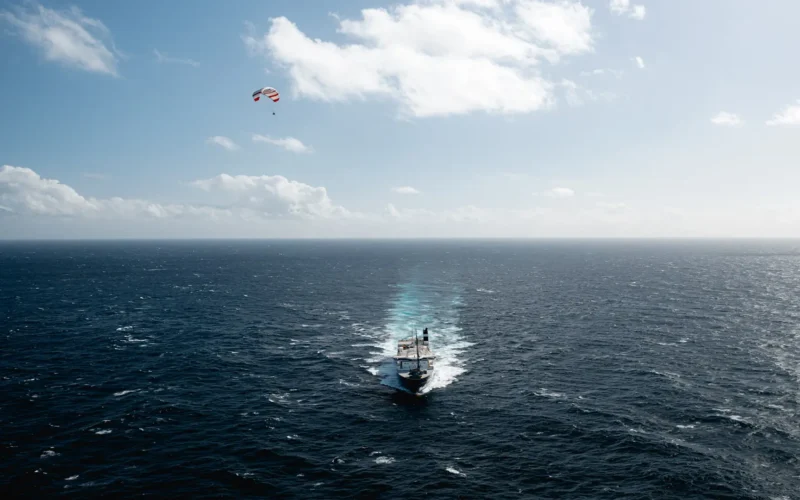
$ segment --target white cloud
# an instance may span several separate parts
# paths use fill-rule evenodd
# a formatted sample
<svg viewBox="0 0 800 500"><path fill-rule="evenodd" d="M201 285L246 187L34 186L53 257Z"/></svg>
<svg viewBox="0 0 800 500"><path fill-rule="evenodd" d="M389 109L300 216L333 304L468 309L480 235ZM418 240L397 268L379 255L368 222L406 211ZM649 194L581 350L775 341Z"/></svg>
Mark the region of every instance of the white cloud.
<svg viewBox="0 0 800 500"><path fill-rule="evenodd" d="M230 139L226 137L222 136L212 136L207 139L205 143L218 145L222 147L227 150L231 151L238 150L239 146Z"/></svg>
<svg viewBox="0 0 800 500"><path fill-rule="evenodd" d="M413 187L409 186L403 186L401 187L394 187L393 186L392 191L399 194L420 194L420 191L419 191Z"/></svg>
<svg viewBox="0 0 800 500"><path fill-rule="evenodd" d="M613 76L618 79L622 77L625 71L603 68L598 68L590 71L583 71L579 74L582 76L602 76L608 74Z"/></svg>
<svg viewBox="0 0 800 500"><path fill-rule="evenodd" d="M610 0L609 7L611 12L617 15L623 15L627 13L629 17L638 20L643 20L646 14L646 10L644 6L640 5L631 5L629 0Z"/></svg>
<svg viewBox="0 0 800 500"><path fill-rule="evenodd" d="M361 216L331 202L325 187L315 187L277 175L271 176L266 175L256 176L222 174L212 178L193 181L191 185L208 192L232 195L234 199L232 205L269 217L295 216L308 219L320 218L324 219L347 218L357 218Z"/></svg>
<svg viewBox="0 0 800 500"><path fill-rule="evenodd" d="M71 215L99 210L98 205L80 195L69 186L62 184L58 180L44 179L30 169L4 165L0 171L0 201L15 213L21 209L37 214L52 215Z"/></svg>
<svg viewBox="0 0 800 500"><path fill-rule="evenodd" d="M556 187L545 193L548 196L558 198L566 198L574 196L575 194L574 190L564 187Z"/></svg>
<svg viewBox="0 0 800 500"><path fill-rule="evenodd" d="M592 10L580 3L564 1L556 3L529 0L516 3L516 12L523 28L530 32L528 37L554 49L561 55L575 55L593 51L593 39L591 31L591 20Z"/></svg>
<svg viewBox="0 0 800 500"><path fill-rule="evenodd" d="M554 83L542 76L540 67L543 62L555 64L565 57L593 52L592 9L573 1L546 2L537 0L420 0L415 3L388 8L364 9L359 20L338 20L338 32L355 40L345 45L310 38L286 17L273 18L268 32L260 37L250 34L243 36L246 47L253 53L262 54L288 70L295 95L323 101L345 101L377 98L397 101L403 114L419 117L441 116L482 111L496 113L527 113L550 108L555 104Z"/></svg>
<svg viewBox="0 0 800 500"><path fill-rule="evenodd" d="M4 207L3 211L21 215L82 217L87 218L155 218L200 217L212 220L235 217L241 220L271 220L291 218L310 220L370 219L332 202L325 187L316 187L280 176L254 176L222 174L212 178L193 181L190 185L203 191L211 198L225 198L226 203L197 205L177 204L165 204L143 200L115 197L104 199L82 196L71 187L56 180L43 178L32 169L5 165L0 170L0 206Z"/></svg>
<svg viewBox="0 0 800 500"><path fill-rule="evenodd" d="M643 59L641 57L637 56L634 59L636 63L638 68L643 69L645 68L645 64Z"/></svg>
<svg viewBox="0 0 800 500"><path fill-rule="evenodd" d="M36 4L30 4L30 10L18 8L13 11L0 11L0 18L15 27L22 38L42 52L47 60L88 71L118 76L118 53L114 47L109 30L101 21L84 16L77 7L62 11L55 11Z"/></svg>
<svg viewBox="0 0 800 500"><path fill-rule="evenodd" d="M160 63L168 63L189 65L195 67L199 67L199 62L186 58L176 58L170 57L165 54L163 54L156 49L154 49L154 53L156 56L156 60Z"/></svg>
<svg viewBox="0 0 800 500"><path fill-rule="evenodd" d="M775 114L772 119L765 122L769 126L787 126L800 125L800 100L798 100L796 105L789 105L781 112Z"/></svg>
<svg viewBox="0 0 800 500"><path fill-rule="evenodd" d="M8 212L23 215L56 216L74 216L99 218L120 217L154 217L159 218L189 215L201 215L216 218L229 212L212 207L197 207L189 205L163 204L134 199L125 199L117 197L102 199L82 196L71 187L56 180L43 178L33 170L28 168L5 165L0 170L0 201Z"/></svg>
<svg viewBox="0 0 800 500"><path fill-rule="evenodd" d="M609 7L612 12L618 15L624 14L626 12L630 9L630 0L611 0Z"/></svg>
<svg viewBox="0 0 800 500"><path fill-rule="evenodd" d="M313 149L305 145L299 140L293 137L279 138L274 138L257 134L254 134L252 138L253 142L262 142L272 144L283 148L290 152L301 153L309 153L313 152Z"/></svg>
<svg viewBox="0 0 800 500"><path fill-rule="evenodd" d="M722 126L729 126L733 127L742 125L743 123L742 119L738 115L731 113L722 111L711 119L711 123Z"/></svg>

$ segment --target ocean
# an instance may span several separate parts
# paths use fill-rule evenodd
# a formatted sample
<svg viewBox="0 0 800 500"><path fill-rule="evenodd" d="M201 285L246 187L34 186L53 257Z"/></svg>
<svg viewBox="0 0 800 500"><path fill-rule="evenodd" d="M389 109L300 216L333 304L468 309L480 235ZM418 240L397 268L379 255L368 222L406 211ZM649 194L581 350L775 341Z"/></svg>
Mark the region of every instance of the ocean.
<svg viewBox="0 0 800 500"><path fill-rule="evenodd" d="M196 241L8 242L0 244L0 461L2 498L106 497L271 498L670 498L800 499L800 241L755 241L536 240L532 241L308 241ZM414 328L428 327L438 366L424 396L402 392L390 362L396 342Z"/></svg>

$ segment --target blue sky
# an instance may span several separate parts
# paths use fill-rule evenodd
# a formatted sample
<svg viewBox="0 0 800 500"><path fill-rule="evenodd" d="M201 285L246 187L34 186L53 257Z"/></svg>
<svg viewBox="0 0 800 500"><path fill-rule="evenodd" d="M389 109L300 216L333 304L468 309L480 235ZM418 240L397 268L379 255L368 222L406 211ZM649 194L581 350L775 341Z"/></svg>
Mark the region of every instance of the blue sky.
<svg viewBox="0 0 800 500"><path fill-rule="evenodd" d="M800 67L792 63L800 35L794 26L800 4L790 1L707 0L642 1L503 0L311 1L32 2L23 0L0 3L0 59L4 92L0 93L0 238L158 237L531 236L800 236L799 182ZM251 92L267 85L279 89L282 100L252 102Z"/></svg>

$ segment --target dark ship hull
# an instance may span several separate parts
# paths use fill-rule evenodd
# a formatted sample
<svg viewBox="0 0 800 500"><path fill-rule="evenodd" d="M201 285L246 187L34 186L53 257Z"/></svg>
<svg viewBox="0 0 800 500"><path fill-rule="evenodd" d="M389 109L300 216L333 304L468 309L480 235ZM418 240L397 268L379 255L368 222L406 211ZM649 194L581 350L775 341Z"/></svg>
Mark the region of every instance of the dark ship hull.
<svg viewBox="0 0 800 500"><path fill-rule="evenodd" d="M419 393L426 384L430 377L430 373L426 373L418 376L408 375L406 374L398 375L402 386L410 391L415 393Z"/></svg>

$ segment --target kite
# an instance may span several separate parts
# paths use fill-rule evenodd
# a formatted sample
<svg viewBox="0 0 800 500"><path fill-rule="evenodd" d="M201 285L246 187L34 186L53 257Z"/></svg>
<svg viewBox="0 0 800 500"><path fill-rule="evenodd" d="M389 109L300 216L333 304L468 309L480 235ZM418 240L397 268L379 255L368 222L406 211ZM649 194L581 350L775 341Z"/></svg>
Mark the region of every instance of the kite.
<svg viewBox="0 0 800 500"><path fill-rule="evenodd" d="M280 98L279 94L277 90L271 87L265 87L253 92L252 96L254 101L255 102L259 101L261 96L262 95L266 96L274 102L278 102ZM273 116L275 113L273 110Z"/></svg>

